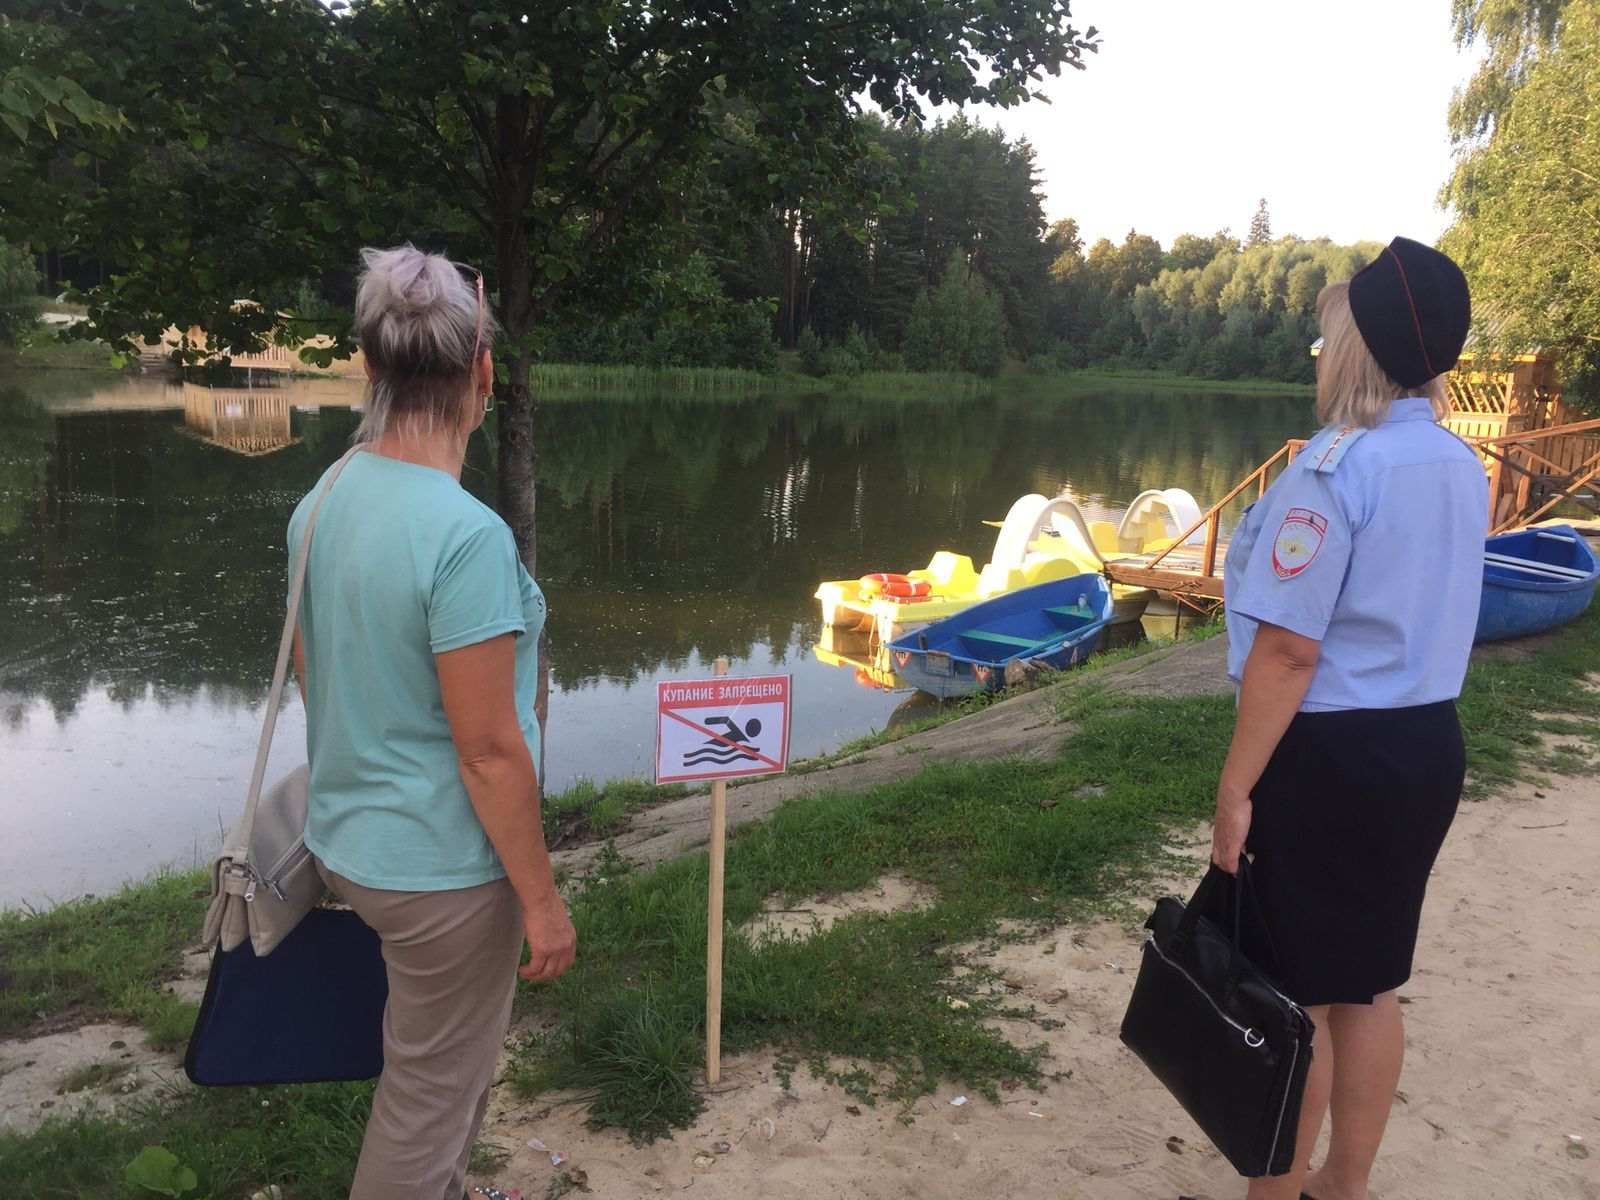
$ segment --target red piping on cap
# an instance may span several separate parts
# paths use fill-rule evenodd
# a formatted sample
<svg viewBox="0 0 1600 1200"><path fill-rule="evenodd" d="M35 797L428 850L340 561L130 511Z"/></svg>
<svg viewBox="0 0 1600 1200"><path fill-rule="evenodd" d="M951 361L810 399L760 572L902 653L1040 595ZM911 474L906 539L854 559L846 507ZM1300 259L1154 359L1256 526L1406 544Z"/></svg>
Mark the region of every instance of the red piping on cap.
<svg viewBox="0 0 1600 1200"><path fill-rule="evenodd" d="M1430 373L1430 378L1436 377L1438 373L1433 367L1425 343L1420 325L1420 320L1405 271L1401 260L1391 247L1385 247L1386 252L1393 258L1400 275L1408 302L1425 365Z"/></svg>

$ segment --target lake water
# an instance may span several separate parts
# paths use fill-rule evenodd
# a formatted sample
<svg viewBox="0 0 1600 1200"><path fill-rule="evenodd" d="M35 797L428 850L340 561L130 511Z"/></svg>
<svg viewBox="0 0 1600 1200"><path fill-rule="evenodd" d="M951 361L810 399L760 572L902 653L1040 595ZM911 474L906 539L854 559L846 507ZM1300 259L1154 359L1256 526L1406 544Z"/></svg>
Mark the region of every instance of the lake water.
<svg viewBox="0 0 1600 1200"><path fill-rule="evenodd" d="M790 672L796 677L792 753L811 756L889 722L908 695L875 690L817 658L817 581L922 564L941 546L987 558L997 520L1019 494L1068 492L1095 515L1117 510L1147 486L1184 486L1205 506L1311 421L1309 399L1165 392L1085 396L1029 380L977 401L888 401L841 394L696 401L673 398L547 400L542 404L539 580L549 597L554 655L547 766L549 787L650 772L655 681L708 675L715 656L728 655L736 672ZM319 381L253 392L56 372L0 377L0 905L44 904L206 858L242 803L282 612L285 522L292 507L348 443L360 394L354 383ZM303 717L291 687L273 771L303 757ZM479 436L463 481L480 496L493 495L490 447Z"/></svg>

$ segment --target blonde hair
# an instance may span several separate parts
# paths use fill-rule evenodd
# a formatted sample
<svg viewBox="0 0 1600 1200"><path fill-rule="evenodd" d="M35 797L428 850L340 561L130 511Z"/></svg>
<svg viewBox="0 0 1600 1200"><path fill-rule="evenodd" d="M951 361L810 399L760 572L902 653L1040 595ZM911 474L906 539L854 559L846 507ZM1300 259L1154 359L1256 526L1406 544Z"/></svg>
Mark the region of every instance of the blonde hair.
<svg viewBox="0 0 1600 1200"><path fill-rule="evenodd" d="M1317 311L1323 340L1317 363L1316 417L1324 425L1375 427L1385 419L1392 401L1407 396L1423 396L1431 401L1436 421L1442 421L1450 412L1448 391L1443 375L1409 389L1395 382L1373 357L1361 335L1350 306L1348 282L1326 286L1317 297Z"/></svg>
<svg viewBox="0 0 1600 1200"><path fill-rule="evenodd" d="M473 344L480 316L478 292L444 256L427 254L407 244L392 249L362 249L363 270L358 283L354 314L357 339L369 366L370 390L356 438L362 442L373 441L392 429L456 428L465 422L471 405L475 403ZM477 344L478 354L491 348L497 325L486 310Z"/></svg>

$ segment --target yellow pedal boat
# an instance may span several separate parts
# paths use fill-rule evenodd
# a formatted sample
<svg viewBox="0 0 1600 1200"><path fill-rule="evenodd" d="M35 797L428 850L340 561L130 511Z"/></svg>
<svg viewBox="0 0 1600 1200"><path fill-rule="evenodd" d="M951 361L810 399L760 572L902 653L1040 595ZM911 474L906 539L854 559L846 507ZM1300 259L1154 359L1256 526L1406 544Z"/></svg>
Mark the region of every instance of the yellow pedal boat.
<svg viewBox="0 0 1600 1200"><path fill-rule="evenodd" d="M936 552L926 568L910 570L895 578L898 589L924 592L919 596L888 596L868 577L822 582L815 593L824 626L867 633L884 645L908 630L953 615L978 602L1014 590L1102 569L1107 558L1160 552L1200 520L1201 512L1193 497L1179 488L1142 492L1116 525L1103 521L1088 522L1072 499L1029 494L1017 499L1001 523L990 561L979 570L970 556L946 549ZM1152 592L1119 586L1112 589L1117 611L1114 623L1138 620Z"/></svg>

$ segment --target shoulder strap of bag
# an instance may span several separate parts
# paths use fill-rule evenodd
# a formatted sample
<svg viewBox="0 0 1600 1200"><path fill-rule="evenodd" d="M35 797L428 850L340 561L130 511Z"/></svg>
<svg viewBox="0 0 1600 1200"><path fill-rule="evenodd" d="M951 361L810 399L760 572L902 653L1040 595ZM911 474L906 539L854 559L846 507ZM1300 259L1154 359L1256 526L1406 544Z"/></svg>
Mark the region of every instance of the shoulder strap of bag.
<svg viewBox="0 0 1600 1200"><path fill-rule="evenodd" d="M313 532L321 507L339 476L355 455L363 451L363 446L356 446L346 452L329 473L309 513L294 565L285 619L243 816L237 828L237 844L225 852L235 859L247 858L273 736L285 686L307 571Z"/></svg>

